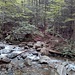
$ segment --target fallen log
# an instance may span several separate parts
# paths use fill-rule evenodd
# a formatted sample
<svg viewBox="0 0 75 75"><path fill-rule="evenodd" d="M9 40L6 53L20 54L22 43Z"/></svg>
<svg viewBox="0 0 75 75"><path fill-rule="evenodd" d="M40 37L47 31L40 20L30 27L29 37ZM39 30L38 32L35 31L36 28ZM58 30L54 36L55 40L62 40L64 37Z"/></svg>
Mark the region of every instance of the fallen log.
<svg viewBox="0 0 75 75"><path fill-rule="evenodd" d="M52 56L56 56L65 57L65 56L69 58L71 58L75 57L75 54L70 55L68 54L64 54L61 52L54 50L49 50L50 55Z"/></svg>
<svg viewBox="0 0 75 75"><path fill-rule="evenodd" d="M51 50L50 48L49 52L52 53L59 54L63 54L60 52L55 50Z"/></svg>

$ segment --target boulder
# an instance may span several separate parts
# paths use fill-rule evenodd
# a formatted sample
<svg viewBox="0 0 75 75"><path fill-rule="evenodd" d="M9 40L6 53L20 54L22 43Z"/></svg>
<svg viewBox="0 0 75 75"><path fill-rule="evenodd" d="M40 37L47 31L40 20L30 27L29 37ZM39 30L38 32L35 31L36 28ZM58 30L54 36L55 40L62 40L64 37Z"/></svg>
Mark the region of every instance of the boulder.
<svg viewBox="0 0 75 75"><path fill-rule="evenodd" d="M66 66L67 70L68 71L75 71L75 65L73 64L69 64Z"/></svg>
<svg viewBox="0 0 75 75"><path fill-rule="evenodd" d="M21 58L25 59L29 54L27 51L26 53L22 53L21 56Z"/></svg>
<svg viewBox="0 0 75 75"><path fill-rule="evenodd" d="M9 59L13 59L13 58L17 57L17 53L10 53L12 54L8 54L7 56Z"/></svg>
<svg viewBox="0 0 75 75"><path fill-rule="evenodd" d="M44 64L44 63L47 64L49 63L50 59L49 57L44 55L45 56L41 56L39 60L39 63Z"/></svg>
<svg viewBox="0 0 75 75"><path fill-rule="evenodd" d="M32 52L32 54L38 56L39 55L37 51L33 51L35 52Z"/></svg>
<svg viewBox="0 0 75 75"><path fill-rule="evenodd" d="M57 70L58 74L61 75L66 75L66 69L64 65L58 65Z"/></svg>
<svg viewBox="0 0 75 75"><path fill-rule="evenodd" d="M41 50L41 48L37 48L36 51L40 52Z"/></svg>
<svg viewBox="0 0 75 75"><path fill-rule="evenodd" d="M40 50L41 54L45 55L49 55L49 53L46 47L41 48L41 52Z"/></svg>
<svg viewBox="0 0 75 75"><path fill-rule="evenodd" d="M38 48L42 48L44 45L44 43L40 41L37 41L34 45L33 49L34 48L37 49Z"/></svg>
<svg viewBox="0 0 75 75"><path fill-rule="evenodd" d="M5 64L3 63L7 64L11 62L11 60L5 56L7 55L5 54L1 54L0 57L0 64Z"/></svg>
<svg viewBox="0 0 75 75"><path fill-rule="evenodd" d="M28 58L26 58L24 62L25 65L27 66L31 66L32 65L32 61Z"/></svg>

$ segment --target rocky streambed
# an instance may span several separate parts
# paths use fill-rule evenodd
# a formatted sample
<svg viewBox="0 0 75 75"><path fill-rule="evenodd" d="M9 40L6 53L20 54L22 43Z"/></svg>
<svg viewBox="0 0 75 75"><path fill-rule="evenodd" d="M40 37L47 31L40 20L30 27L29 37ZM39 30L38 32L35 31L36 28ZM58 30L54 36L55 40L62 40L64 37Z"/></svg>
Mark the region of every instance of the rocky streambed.
<svg viewBox="0 0 75 75"><path fill-rule="evenodd" d="M11 45L4 43L0 42L0 75L75 75L75 61L71 61L67 59L66 60L62 59L58 59L54 57L50 57L44 54L41 53L43 53L45 49L44 47L45 47L43 43L44 42L37 42L34 44L30 42L28 43L24 43L17 45ZM39 53L40 48L42 48L42 49Z"/></svg>

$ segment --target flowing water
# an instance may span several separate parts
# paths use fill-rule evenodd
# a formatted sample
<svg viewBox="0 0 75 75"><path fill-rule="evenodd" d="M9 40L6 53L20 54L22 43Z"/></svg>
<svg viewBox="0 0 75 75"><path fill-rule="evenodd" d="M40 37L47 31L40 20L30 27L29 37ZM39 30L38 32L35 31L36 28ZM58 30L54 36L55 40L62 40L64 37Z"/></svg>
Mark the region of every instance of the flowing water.
<svg viewBox="0 0 75 75"><path fill-rule="evenodd" d="M33 50L35 49L25 49L28 51L24 52L24 49L25 51L24 47L20 47L17 45L9 45L5 43L3 44L1 41L0 44L0 49L1 47L0 52L0 62L2 62L0 65L0 75L75 75L75 65L74 61L71 61L60 59L55 58L46 56L45 55L43 56L39 53L35 51Z"/></svg>

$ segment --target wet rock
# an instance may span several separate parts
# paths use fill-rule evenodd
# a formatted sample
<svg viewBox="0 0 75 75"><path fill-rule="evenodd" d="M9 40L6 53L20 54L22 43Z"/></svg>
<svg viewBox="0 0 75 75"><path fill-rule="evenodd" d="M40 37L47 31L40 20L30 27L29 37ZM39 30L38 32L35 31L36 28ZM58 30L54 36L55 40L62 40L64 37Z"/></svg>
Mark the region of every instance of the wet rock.
<svg viewBox="0 0 75 75"><path fill-rule="evenodd" d="M50 60L50 58L49 57L44 55L45 56L41 56L39 60L40 63L42 64L46 63L44 64L48 64Z"/></svg>
<svg viewBox="0 0 75 75"><path fill-rule="evenodd" d="M66 75L66 69L64 65L58 65L57 71L59 75Z"/></svg>
<svg viewBox="0 0 75 75"><path fill-rule="evenodd" d="M22 59L20 55L16 57L18 58L16 59L21 60Z"/></svg>
<svg viewBox="0 0 75 75"><path fill-rule="evenodd" d="M72 71L70 70L75 71L75 65L73 64L68 64L66 67L67 71Z"/></svg>
<svg viewBox="0 0 75 75"><path fill-rule="evenodd" d="M24 47L19 47L17 46L12 49L12 50L16 51L20 51L24 50Z"/></svg>
<svg viewBox="0 0 75 75"><path fill-rule="evenodd" d="M10 54L9 54L6 56L10 59L15 59L13 58L17 57L17 53L12 53Z"/></svg>
<svg viewBox="0 0 75 75"><path fill-rule="evenodd" d="M0 64L4 64L2 63L7 64L11 62L11 60L7 58L6 58L5 59L1 59L0 62Z"/></svg>
<svg viewBox="0 0 75 75"><path fill-rule="evenodd" d="M24 61L23 63L19 64L19 68L22 69L24 67L25 67Z"/></svg>
<svg viewBox="0 0 75 75"><path fill-rule="evenodd" d="M23 54L22 53L21 58L25 59L27 56Z"/></svg>
<svg viewBox="0 0 75 75"><path fill-rule="evenodd" d="M20 69L21 69L25 66L24 61L23 59L19 59L18 61L18 58L16 58L12 60L12 62L17 70L17 68ZM15 59L16 59L16 60L15 61Z"/></svg>
<svg viewBox="0 0 75 75"><path fill-rule="evenodd" d="M10 50L2 49L4 50L0 50L1 55L2 54L6 54L11 53L15 50Z"/></svg>
<svg viewBox="0 0 75 75"><path fill-rule="evenodd" d="M24 62L25 65L27 66L31 66L32 64L32 63L31 59L27 58L26 58Z"/></svg>
<svg viewBox="0 0 75 75"><path fill-rule="evenodd" d="M11 59L12 59L18 56L18 55L23 53L25 51L15 51L11 53L6 56Z"/></svg>
<svg viewBox="0 0 75 75"><path fill-rule="evenodd" d="M11 53L15 50L13 48L15 47L10 45L7 46L6 44L5 48L0 50L1 55L2 54L6 54Z"/></svg>
<svg viewBox="0 0 75 75"><path fill-rule="evenodd" d="M0 58L0 64L4 64L3 63L7 64L11 62L11 60L10 59L5 56L7 55L2 55L1 53Z"/></svg>
<svg viewBox="0 0 75 75"><path fill-rule="evenodd" d="M12 68L11 70L8 70L8 74L6 75L14 75Z"/></svg>
<svg viewBox="0 0 75 75"><path fill-rule="evenodd" d="M7 55L8 58L13 59L16 57L17 57L18 54L16 53L11 53Z"/></svg>
<svg viewBox="0 0 75 75"><path fill-rule="evenodd" d="M15 48L15 46L13 45L5 45L5 50L10 50Z"/></svg>
<svg viewBox="0 0 75 75"><path fill-rule="evenodd" d="M38 52L34 51L33 53L32 51L32 54L38 56Z"/></svg>
<svg viewBox="0 0 75 75"><path fill-rule="evenodd" d="M21 69L22 69L24 65L24 60L22 59L18 60L18 58L15 58L11 60L12 68L18 69L16 68Z"/></svg>
<svg viewBox="0 0 75 75"><path fill-rule="evenodd" d="M25 59L29 54L27 51L26 53L22 53L21 56L21 58Z"/></svg>
<svg viewBox="0 0 75 75"><path fill-rule="evenodd" d="M38 61L40 58L41 57L31 54L26 57L30 59L33 61Z"/></svg>
<svg viewBox="0 0 75 75"><path fill-rule="evenodd" d="M5 48L5 46L0 46L0 50Z"/></svg>
<svg viewBox="0 0 75 75"><path fill-rule="evenodd" d="M2 75L30 75L28 74L33 75L75 75L75 65L72 61L72 64L71 62L69 63L68 61L68 63L65 61L60 60L55 58L49 57L45 55L42 56L41 54L46 54L47 50L44 45L44 44L41 45L35 48L38 48L36 49L31 46L28 47L27 45L24 45L24 47L23 46L21 47L13 45L9 45L0 43L0 46L3 47L3 46L6 47L0 50L1 51L0 60L1 65L0 66L0 71L1 69L0 74ZM5 71L5 70L9 72L6 74ZM55 70L58 72L57 74L55 71ZM25 52L24 51L24 50L28 50ZM39 51L41 52L36 52ZM1 54L4 53L6 54ZM47 65L48 67L45 66ZM26 43L28 43L27 41ZM25 49L23 48L25 47ZM7 68L6 66L7 64ZM43 67L44 65L44 69ZM2 66L3 65L5 66Z"/></svg>

